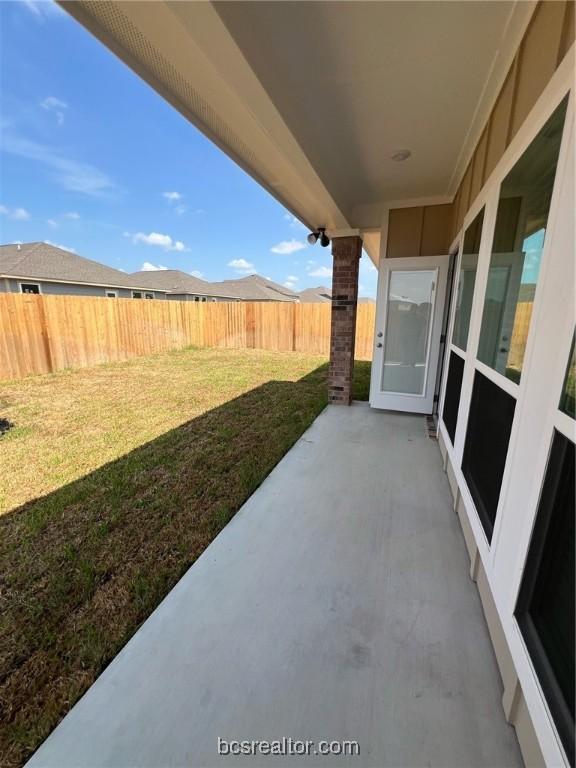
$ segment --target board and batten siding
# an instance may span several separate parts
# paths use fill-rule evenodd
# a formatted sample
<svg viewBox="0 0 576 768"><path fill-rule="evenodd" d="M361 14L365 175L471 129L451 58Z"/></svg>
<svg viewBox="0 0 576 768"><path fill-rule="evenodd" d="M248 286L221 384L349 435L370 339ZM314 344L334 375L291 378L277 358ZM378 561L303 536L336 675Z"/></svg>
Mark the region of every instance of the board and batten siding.
<svg viewBox="0 0 576 768"><path fill-rule="evenodd" d="M506 150L575 40L575 0L542 0L537 5L500 91L451 204L398 208L389 210L386 258L438 255L448 253L451 244L461 229L465 216Z"/></svg>

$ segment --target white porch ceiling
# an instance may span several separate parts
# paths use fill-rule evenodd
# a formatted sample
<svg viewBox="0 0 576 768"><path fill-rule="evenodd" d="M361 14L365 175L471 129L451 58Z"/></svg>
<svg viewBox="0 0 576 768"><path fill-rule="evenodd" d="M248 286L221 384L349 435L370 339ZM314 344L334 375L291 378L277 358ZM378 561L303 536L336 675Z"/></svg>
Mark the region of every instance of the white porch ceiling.
<svg viewBox="0 0 576 768"><path fill-rule="evenodd" d="M468 0L403 2L180 2L129 0L62 0L62 5L304 222L312 227L379 229L382 209L392 201L420 198L441 201L452 198L533 9L534 2ZM413 157L400 164L390 157L398 149L410 149Z"/></svg>

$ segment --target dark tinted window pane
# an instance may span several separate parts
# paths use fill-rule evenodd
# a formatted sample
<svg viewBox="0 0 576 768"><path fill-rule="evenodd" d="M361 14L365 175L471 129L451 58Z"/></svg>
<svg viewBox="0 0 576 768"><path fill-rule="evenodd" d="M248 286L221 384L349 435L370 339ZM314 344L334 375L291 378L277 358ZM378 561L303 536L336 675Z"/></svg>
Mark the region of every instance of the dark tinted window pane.
<svg viewBox="0 0 576 768"><path fill-rule="evenodd" d="M467 229L465 234L457 289L454 325L452 340L453 344L463 350L467 349L467 343L479 252L483 221L484 210L483 208Z"/></svg>
<svg viewBox="0 0 576 768"><path fill-rule="evenodd" d="M542 254L560 147L567 104L566 98L556 110L504 180L501 185L483 314L478 353L478 359L517 383L520 379Z"/></svg>
<svg viewBox="0 0 576 768"><path fill-rule="evenodd" d="M574 445L563 435L557 432L554 437L516 612L521 629L562 740L572 765L574 764L575 632L575 459Z"/></svg>
<svg viewBox="0 0 576 768"><path fill-rule="evenodd" d="M464 361L460 356L451 351L447 379L442 418L453 445L456 428L458 412L464 368Z"/></svg>
<svg viewBox="0 0 576 768"><path fill-rule="evenodd" d="M475 376L467 429L462 469L477 510L489 541L492 535L516 403L514 398L505 392L482 374L476 371Z"/></svg>
<svg viewBox="0 0 576 768"><path fill-rule="evenodd" d="M575 342L573 338L570 358L566 374L560 405L560 410L575 419L576 378Z"/></svg>

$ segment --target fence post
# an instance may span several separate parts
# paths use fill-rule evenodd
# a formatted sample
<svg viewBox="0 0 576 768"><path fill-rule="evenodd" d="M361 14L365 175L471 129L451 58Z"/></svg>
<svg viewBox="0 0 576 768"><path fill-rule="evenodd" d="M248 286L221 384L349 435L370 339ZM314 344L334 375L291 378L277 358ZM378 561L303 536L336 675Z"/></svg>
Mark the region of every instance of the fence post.
<svg viewBox="0 0 576 768"><path fill-rule="evenodd" d="M255 329L256 325L254 304L251 302L246 303L246 344L247 348L255 348Z"/></svg>
<svg viewBox="0 0 576 768"><path fill-rule="evenodd" d="M47 361L49 372L54 372L55 370L52 349L50 336L48 326L45 304L45 296L41 295L35 297L39 305L40 331Z"/></svg>

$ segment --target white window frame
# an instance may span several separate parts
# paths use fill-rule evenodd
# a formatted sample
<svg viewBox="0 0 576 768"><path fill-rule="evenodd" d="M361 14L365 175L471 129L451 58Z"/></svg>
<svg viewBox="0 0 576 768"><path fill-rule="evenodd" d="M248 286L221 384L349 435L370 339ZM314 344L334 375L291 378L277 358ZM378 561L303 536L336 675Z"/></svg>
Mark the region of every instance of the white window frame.
<svg viewBox="0 0 576 768"><path fill-rule="evenodd" d="M514 613L544 477L554 428L576 443L575 422L558 409L574 331L574 266L572 262L574 242L573 224L574 202L565 188L574 172L574 45L533 108L467 213L455 242L460 242L454 278L453 295L458 279L465 231L484 205L485 211L466 353L452 344L455 302L450 309L439 409L439 432L443 439L458 486L459 498L473 533L546 764L561 765L568 763L541 687L515 618ZM569 98L535 297L520 382L516 383L476 359L480 333L499 195L500 185L569 91ZM474 375L477 370L515 398L516 406L492 538L489 544L464 478L461 467ZM453 446L442 420L449 361L451 351L465 360L455 440Z"/></svg>
<svg viewBox="0 0 576 768"><path fill-rule="evenodd" d="M118 291L113 289L105 289L105 297L108 298L118 298Z"/></svg>
<svg viewBox="0 0 576 768"><path fill-rule="evenodd" d="M154 293L149 291L145 291L144 294L143 298L146 300L153 300L155 297Z"/></svg>
<svg viewBox="0 0 576 768"><path fill-rule="evenodd" d="M144 297L144 291L136 290L132 290L131 294L133 299L143 299ZM140 294L140 296L135 296L136 293Z"/></svg>
<svg viewBox="0 0 576 768"><path fill-rule="evenodd" d="M38 295L42 295L42 288L40 283L30 280L23 280L18 282L19 288L21 294L25 294L23 287L25 285L32 285L38 287ZM30 295L36 295L34 294L27 294Z"/></svg>

